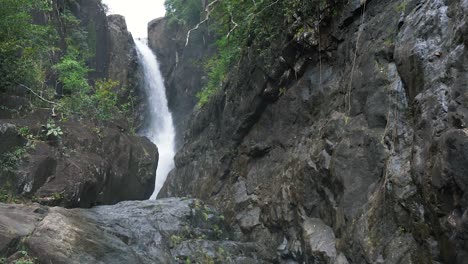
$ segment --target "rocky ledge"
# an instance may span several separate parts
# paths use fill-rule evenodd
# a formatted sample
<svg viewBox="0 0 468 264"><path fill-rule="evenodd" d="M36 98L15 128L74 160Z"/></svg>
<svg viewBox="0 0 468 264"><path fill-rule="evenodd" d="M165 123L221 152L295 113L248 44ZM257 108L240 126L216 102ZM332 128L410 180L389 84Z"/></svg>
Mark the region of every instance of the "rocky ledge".
<svg viewBox="0 0 468 264"><path fill-rule="evenodd" d="M58 205L66 207L88 207L99 204L114 204L123 200L139 200L149 198L153 191L158 157L157 148L146 138L128 134L125 128L116 124L109 124L105 126L99 126L87 121L71 121L54 123L55 131L59 129L63 135L59 137L45 136L44 125L48 122L44 120L11 120L0 120L0 154L2 164L0 172L0 201L19 199L27 199L39 202L44 205Z"/></svg>
<svg viewBox="0 0 468 264"><path fill-rule="evenodd" d="M58 207L47 207L36 204L30 205L18 205L0 204L0 256L7 256L4 260L9 263L26 256L40 263L68 264L79 263L136 263L269 263L261 257L260 249L254 243L233 241L235 234L230 233L224 222L224 216L196 199L165 199L154 201L129 201L110 206L100 206L89 209L66 209Z"/></svg>

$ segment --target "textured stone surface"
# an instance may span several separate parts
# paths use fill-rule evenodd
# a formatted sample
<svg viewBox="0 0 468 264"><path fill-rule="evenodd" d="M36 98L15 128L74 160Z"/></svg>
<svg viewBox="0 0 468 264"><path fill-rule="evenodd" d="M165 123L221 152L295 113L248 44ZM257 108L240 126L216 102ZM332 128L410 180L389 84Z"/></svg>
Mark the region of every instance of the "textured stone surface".
<svg viewBox="0 0 468 264"><path fill-rule="evenodd" d="M468 252L466 240L468 207L466 187L467 164L468 72L467 64L468 0L440 1L376 1L350 1L333 18L322 25L319 45L306 46L302 41L284 43L283 60L292 61L288 67L280 64L269 73L253 61L244 58L239 74L230 76L228 83L208 104L192 115L183 147L176 156L176 168L169 176L160 196L188 196L201 198L223 210L227 220L241 234L264 245L283 263L300 263L314 260L318 263L455 263L465 263ZM326 254L316 254L320 244L310 230L309 219L320 219L326 227L327 249L321 249ZM336 252L332 253L334 236Z"/></svg>
<svg viewBox="0 0 468 264"><path fill-rule="evenodd" d="M61 139L53 138L45 140L40 137L43 123L39 120L35 121L27 120L9 120L13 125L0 120L0 126L14 127L12 136L0 134L0 139L12 142L12 138L22 143L3 150L12 153L19 147L26 151L17 162L17 170L6 174L3 170L0 174L0 189L13 190L13 194L31 198L48 205L59 205L67 207L88 207L98 204L112 204L124 200L146 199L150 197L154 189L155 174L158 158L157 148L146 138L130 135L116 125L109 124L105 127L98 127L94 123L83 121L70 121L57 124L63 132ZM27 126L31 134L38 137L27 140L19 135L18 128ZM26 141L29 145L25 146Z"/></svg>
<svg viewBox="0 0 468 264"><path fill-rule="evenodd" d="M108 77L111 79L120 83L120 87L128 87L135 84L130 84L130 79L135 73L137 69L137 56L134 42L131 34L127 29L125 18L120 15L109 15L107 18L109 30L109 58Z"/></svg>
<svg viewBox="0 0 468 264"><path fill-rule="evenodd" d="M119 86L114 89L114 92L118 94L119 102L122 104L128 103L129 97L132 96L131 103L135 121L134 125L137 130L144 124L147 106L146 94L143 88L140 84L140 66L138 62L138 56L133 38L127 27L126 22L124 17L120 15L107 15L108 27L108 45L107 49L108 55L108 79L119 82Z"/></svg>
<svg viewBox="0 0 468 264"><path fill-rule="evenodd" d="M0 205L0 256L10 257L21 247L32 257L36 257L40 263L81 263L187 263L187 259L193 263L262 263L269 263L262 259L255 244L230 240L222 219L218 212L196 200L188 199L165 199L156 201L124 202L111 206L101 206L90 209L65 209L58 207L47 208L36 205Z"/></svg>

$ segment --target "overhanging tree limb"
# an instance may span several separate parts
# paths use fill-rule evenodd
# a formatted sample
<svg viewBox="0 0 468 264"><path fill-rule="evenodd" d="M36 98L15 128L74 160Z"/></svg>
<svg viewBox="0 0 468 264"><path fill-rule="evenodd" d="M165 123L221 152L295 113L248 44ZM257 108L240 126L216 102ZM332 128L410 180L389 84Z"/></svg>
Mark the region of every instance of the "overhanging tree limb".
<svg viewBox="0 0 468 264"><path fill-rule="evenodd" d="M188 31L187 34L186 42L185 47L188 45L191 32L198 29L200 25L201 25L209 20L209 17L213 9L211 9L214 5L218 3L221 0L216 0L206 6L205 10L206 14L205 19L201 21L193 28Z"/></svg>

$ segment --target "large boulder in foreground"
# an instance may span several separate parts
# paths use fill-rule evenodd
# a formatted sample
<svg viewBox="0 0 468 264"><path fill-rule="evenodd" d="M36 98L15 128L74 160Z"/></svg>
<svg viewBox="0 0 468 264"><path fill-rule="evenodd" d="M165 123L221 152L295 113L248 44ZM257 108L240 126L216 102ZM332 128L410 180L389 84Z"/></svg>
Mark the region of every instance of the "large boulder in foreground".
<svg viewBox="0 0 468 264"><path fill-rule="evenodd" d="M0 172L0 190L7 191L13 196L28 198L46 205L59 205L65 207L89 207L100 204L113 204L125 200L139 200L148 199L154 190L155 174L157 166L158 154L156 146L146 138L130 134L123 128L115 124L101 126L85 121L68 121L54 124L64 133L59 137L44 137L43 124L40 120L0 120L4 127L17 131L14 137L20 139L16 147L9 147L1 156L2 160L13 164L8 168L2 168ZM11 133L0 134L0 140L11 138Z"/></svg>
<svg viewBox="0 0 468 264"><path fill-rule="evenodd" d="M260 258L256 245L252 243L232 241L223 223L224 217L211 208L197 200L187 199L165 199L153 201L129 201L110 206L100 206L89 209L66 209L58 207L48 207L37 205L14 205L0 204L0 255L11 261L26 254L31 258L36 258L41 263L67 264L80 263L196 263L268 263ZM18 248L22 248L20 254Z"/></svg>

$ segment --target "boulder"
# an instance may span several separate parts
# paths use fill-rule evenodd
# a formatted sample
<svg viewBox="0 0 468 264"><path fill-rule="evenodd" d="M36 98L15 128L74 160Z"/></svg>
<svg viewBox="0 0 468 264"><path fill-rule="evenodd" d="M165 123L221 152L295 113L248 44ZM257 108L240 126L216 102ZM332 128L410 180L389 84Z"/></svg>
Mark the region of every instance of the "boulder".
<svg viewBox="0 0 468 264"><path fill-rule="evenodd" d="M0 189L6 189L16 195L34 200L46 205L60 205L66 207L88 207L98 204L113 204L123 200L137 200L148 199L153 193L158 156L157 148L146 138L128 134L123 128L110 124L104 127L85 121L69 121L55 124L64 134L59 137L45 138L40 121L22 120L9 120L15 124L2 123L13 132L2 134L1 142L18 143L14 149L21 149L20 156L14 158L15 166L7 175L9 180L0 182ZM19 135L18 127L28 127L28 140Z"/></svg>
<svg viewBox="0 0 468 264"><path fill-rule="evenodd" d="M0 205L0 256L11 257L21 248L32 258L36 258L41 263L65 263L69 264L102 263L246 263L270 263L261 257L254 243L233 241L229 239L229 234L223 222L223 217L215 210L196 200L190 199L164 199L155 201L123 202L110 206L100 206L89 209L66 209L58 207L47 207L36 205Z"/></svg>

